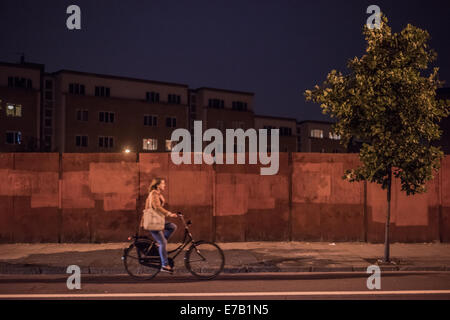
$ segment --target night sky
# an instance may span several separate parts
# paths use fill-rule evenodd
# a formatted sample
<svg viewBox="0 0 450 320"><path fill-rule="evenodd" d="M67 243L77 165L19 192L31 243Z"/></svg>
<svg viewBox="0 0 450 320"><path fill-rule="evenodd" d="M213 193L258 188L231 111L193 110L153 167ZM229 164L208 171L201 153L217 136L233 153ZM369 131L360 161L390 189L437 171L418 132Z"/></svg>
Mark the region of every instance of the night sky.
<svg viewBox="0 0 450 320"><path fill-rule="evenodd" d="M0 0L0 61L18 62L23 51L27 62L45 63L47 72L66 69L188 84L192 89L203 86L255 92L255 112L259 114L292 117L302 120L327 120L317 105L305 102L303 92L324 80L330 69L344 70L348 59L363 54L365 47L361 29L369 16L365 11L370 4L377 4L387 16L394 31L400 31L408 22L428 30L432 36L431 45L439 53L437 64L441 69L440 76L450 86L450 0L406 1L357 0L333 1L267 1L229 0L225 1L203 0L178 1L130 0L64 0L40 1ZM66 8L73 3L81 7L82 30L70 31L66 28Z"/></svg>

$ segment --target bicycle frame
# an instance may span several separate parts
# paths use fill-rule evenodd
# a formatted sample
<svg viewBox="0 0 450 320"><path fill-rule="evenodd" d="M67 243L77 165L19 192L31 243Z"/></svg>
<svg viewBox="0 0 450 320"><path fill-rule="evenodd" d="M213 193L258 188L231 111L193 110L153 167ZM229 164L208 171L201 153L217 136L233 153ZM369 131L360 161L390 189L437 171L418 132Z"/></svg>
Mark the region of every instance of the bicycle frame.
<svg viewBox="0 0 450 320"><path fill-rule="evenodd" d="M184 238L182 242L176 249L167 252L169 256L175 252L177 253L169 258L175 259L183 250L189 243L194 244L194 240L193 239L192 234L189 229L189 222L186 222L183 215L179 215L183 223L185 230L184 234Z"/></svg>
<svg viewBox="0 0 450 320"><path fill-rule="evenodd" d="M179 215L183 223L185 229L184 236L182 243L176 248L172 250L168 251L169 258L173 260L190 244L194 246L195 242L189 229L190 221L186 222L183 215ZM149 260L156 259L156 257L147 256L139 259L145 261ZM149 239L145 239L144 242L147 241L150 243L156 243L157 241L153 239L153 240ZM136 243L140 239L137 233L134 238L134 243ZM161 259L159 257L159 255L157 259Z"/></svg>

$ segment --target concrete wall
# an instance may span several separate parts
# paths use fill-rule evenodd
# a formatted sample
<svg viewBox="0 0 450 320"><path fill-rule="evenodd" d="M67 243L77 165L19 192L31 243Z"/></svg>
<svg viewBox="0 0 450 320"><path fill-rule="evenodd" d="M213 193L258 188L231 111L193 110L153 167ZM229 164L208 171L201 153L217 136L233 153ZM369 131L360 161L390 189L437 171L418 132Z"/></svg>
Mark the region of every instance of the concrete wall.
<svg viewBox="0 0 450 320"><path fill-rule="evenodd" d="M136 231L147 194L147 190L152 178L162 176L168 183L165 195L169 210L184 212L187 218L193 221L192 231L196 239L223 241L290 241L358 241L383 242L386 210L386 193L378 185L369 183L350 183L341 179L345 170L359 165L358 154L280 154L280 170L277 176L260 176L260 165L173 165L169 153L140 154L138 162L136 154L108 153L77 154L13 153L0 153L0 242L94 242L123 241ZM407 197L400 189L399 183L395 180L392 198L391 236L393 241L406 242L450 241L450 156L443 160L441 170L434 180L427 183L430 191L426 194ZM182 240L183 231L180 226L172 241Z"/></svg>

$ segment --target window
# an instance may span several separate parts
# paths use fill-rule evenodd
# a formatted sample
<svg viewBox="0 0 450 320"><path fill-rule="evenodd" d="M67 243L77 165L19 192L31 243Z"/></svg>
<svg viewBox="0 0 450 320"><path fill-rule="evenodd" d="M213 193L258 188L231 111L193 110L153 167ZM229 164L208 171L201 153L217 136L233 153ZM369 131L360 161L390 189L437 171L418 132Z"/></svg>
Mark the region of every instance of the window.
<svg viewBox="0 0 450 320"><path fill-rule="evenodd" d="M28 89L32 89L32 80L30 79L18 77L14 77L10 76L8 78L8 87L21 88Z"/></svg>
<svg viewBox="0 0 450 320"><path fill-rule="evenodd" d="M341 139L340 135L334 134L336 133L329 132L329 139L335 140L339 140Z"/></svg>
<svg viewBox="0 0 450 320"><path fill-rule="evenodd" d="M153 139L149 138L151 139L143 139L143 150L152 151L154 151L158 149L158 141L157 139Z"/></svg>
<svg viewBox="0 0 450 320"><path fill-rule="evenodd" d="M196 96L195 95L191 95L191 103L196 103Z"/></svg>
<svg viewBox="0 0 450 320"><path fill-rule="evenodd" d="M224 107L224 100L216 99L209 99L208 104L208 105L210 108L214 108L223 109Z"/></svg>
<svg viewBox="0 0 450 320"><path fill-rule="evenodd" d="M6 143L9 144L18 144L18 145L22 143L22 135L20 131L7 131L6 134Z"/></svg>
<svg viewBox="0 0 450 320"><path fill-rule="evenodd" d="M52 91L46 91L45 94L45 99L48 100L52 100L53 98L53 96Z"/></svg>
<svg viewBox="0 0 450 320"><path fill-rule="evenodd" d="M323 138L323 130L317 129L312 129L311 132L311 137L314 138Z"/></svg>
<svg viewBox="0 0 450 320"><path fill-rule="evenodd" d="M52 117L52 109L45 109L45 117Z"/></svg>
<svg viewBox="0 0 450 320"><path fill-rule="evenodd" d="M53 84L52 80L45 80L45 89L50 90L52 89Z"/></svg>
<svg viewBox="0 0 450 320"><path fill-rule="evenodd" d="M44 123L45 127L51 127L52 125L52 119L50 118L46 118Z"/></svg>
<svg viewBox="0 0 450 320"><path fill-rule="evenodd" d="M151 102L159 102L160 98L159 100L159 93L155 92L146 92L146 101Z"/></svg>
<svg viewBox="0 0 450 320"><path fill-rule="evenodd" d="M181 104L181 96L179 95L173 94L169 94L168 97L168 103L177 104Z"/></svg>
<svg viewBox="0 0 450 320"><path fill-rule="evenodd" d="M80 121L88 121L88 110L83 110L77 109L77 120Z"/></svg>
<svg viewBox="0 0 450 320"><path fill-rule="evenodd" d="M99 136L98 142L98 146L101 148L114 148L114 137L104 136Z"/></svg>
<svg viewBox="0 0 450 320"><path fill-rule="evenodd" d="M176 126L176 118L171 117L167 117L166 120L166 127L170 127L175 128Z"/></svg>
<svg viewBox="0 0 450 320"><path fill-rule="evenodd" d="M95 88L95 96L108 97L110 96L110 89L109 87L97 86Z"/></svg>
<svg viewBox="0 0 450 320"><path fill-rule="evenodd" d="M292 134L292 129L288 127L281 127L279 128L280 132L280 136L291 136Z"/></svg>
<svg viewBox="0 0 450 320"><path fill-rule="evenodd" d="M168 151L172 151L173 148L176 144L176 142L171 140L166 140L165 150Z"/></svg>
<svg viewBox="0 0 450 320"><path fill-rule="evenodd" d="M233 101L232 104L232 108L233 110L242 111L247 111L247 103L239 101Z"/></svg>
<svg viewBox="0 0 450 320"><path fill-rule="evenodd" d="M144 115L144 126L152 126L156 127L157 125L157 116L149 115Z"/></svg>
<svg viewBox="0 0 450 320"><path fill-rule="evenodd" d="M77 135L75 141L76 146L79 147L87 147L88 145L88 136L82 135Z"/></svg>
<svg viewBox="0 0 450 320"><path fill-rule="evenodd" d="M103 111L99 112L99 120L100 122L109 123L114 123L115 119L115 113L113 112L106 112Z"/></svg>
<svg viewBox="0 0 450 320"><path fill-rule="evenodd" d="M16 105L8 103L6 109L6 116L11 117L22 117L22 106L20 105Z"/></svg>
<svg viewBox="0 0 450 320"><path fill-rule="evenodd" d="M69 93L79 95L85 95L85 86L81 84L77 83L70 83L69 86Z"/></svg>

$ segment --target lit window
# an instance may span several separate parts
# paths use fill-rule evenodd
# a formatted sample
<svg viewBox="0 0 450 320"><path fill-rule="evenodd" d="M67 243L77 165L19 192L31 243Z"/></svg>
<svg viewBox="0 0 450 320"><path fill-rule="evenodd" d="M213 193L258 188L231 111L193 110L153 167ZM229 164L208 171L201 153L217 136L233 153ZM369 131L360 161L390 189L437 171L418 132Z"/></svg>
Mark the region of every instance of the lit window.
<svg viewBox="0 0 450 320"><path fill-rule="evenodd" d="M166 140L166 151L172 151L173 148L176 144L176 142L171 140Z"/></svg>
<svg viewBox="0 0 450 320"><path fill-rule="evenodd" d="M329 138L333 140L339 140L341 139L340 135L334 134L336 133L329 132Z"/></svg>
<svg viewBox="0 0 450 320"><path fill-rule="evenodd" d="M143 139L143 150L153 151L157 150L158 146L158 140L156 139Z"/></svg>
<svg viewBox="0 0 450 320"><path fill-rule="evenodd" d="M12 117L22 117L22 107L21 105L7 104L6 113L7 116Z"/></svg>
<svg viewBox="0 0 450 320"><path fill-rule="evenodd" d="M311 131L311 137L314 138L323 138L323 130L318 129L314 129L312 130Z"/></svg>

